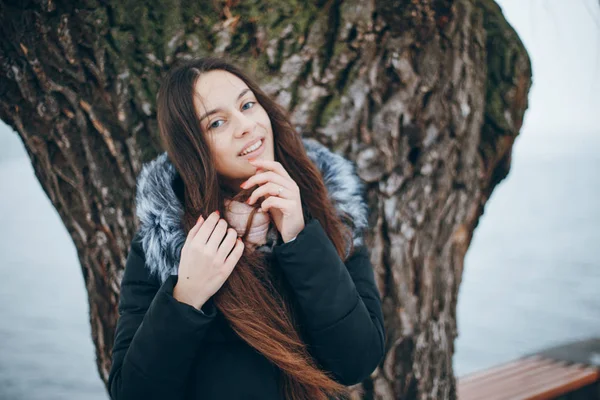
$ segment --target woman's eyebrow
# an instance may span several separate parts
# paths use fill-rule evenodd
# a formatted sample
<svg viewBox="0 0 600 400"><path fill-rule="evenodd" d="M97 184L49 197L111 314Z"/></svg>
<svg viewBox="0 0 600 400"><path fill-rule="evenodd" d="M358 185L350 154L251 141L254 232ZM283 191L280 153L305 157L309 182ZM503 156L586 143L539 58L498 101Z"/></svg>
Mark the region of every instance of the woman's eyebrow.
<svg viewBox="0 0 600 400"><path fill-rule="evenodd" d="M222 110L217 108L209 111L202 115L199 121L201 121L207 117L211 115L221 111ZM241 91L236 100L238 100L242 98L247 92L251 92L249 88L245 88L245 89Z"/></svg>

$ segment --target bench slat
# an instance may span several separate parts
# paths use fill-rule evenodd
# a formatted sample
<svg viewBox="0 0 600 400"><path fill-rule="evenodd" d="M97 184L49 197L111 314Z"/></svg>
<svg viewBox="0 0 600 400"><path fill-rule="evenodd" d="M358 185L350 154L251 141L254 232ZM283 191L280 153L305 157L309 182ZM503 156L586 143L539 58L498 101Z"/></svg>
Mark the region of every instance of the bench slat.
<svg viewBox="0 0 600 400"><path fill-rule="evenodd" d="M582 371L578 374L568 379L566 377L560 380L548 384L544 386L538 387L536 391L531 390L523 395L523 399L534 400L542 400L551 399L576 390L588 385L592 384L600 379L600 376L597 370L586 371Z"/></svg>
<svg viewBox="0 0 600 400"><path fill-rule="evenodd" d="M543 392L541 388L550 386L554 388L559 388L572 380L577 381L585 372L578 368L570 370L561 368L545 371L536 375L531 375L520 380L513 382L503 391L498 391L496 395L490 397L490 400L526 399L530 398L532 394Z"/></svg>
<svg viewBox="0 0 600 400"><path fill-rule="evenodd" d="M489 392L489 399L494 398L503 399L517 394L524 387L539 379L543 379L547 376L557 376L557 371L554 366L548 365L532 370L531 370L517 376L513 376L510 380L496 382L494 386L489 386L485 389ZM561 370L559 373L563 373Z"/></svg>
<svg viewBox="0 0 600 400"><path fill-rule="evenodd" d="M534 356L514 361L494 367L478 372L473 373L460 378L460 382L464 385L468 383L481 381L488 378L493 378L501 376L510 375L515 371L523 370L546 360L542 360L541 357Z"/></svg>
<svg viewBox="0 0 600 400"><path fill-rule="evenodd" d="M524 363L520 365L516 365L513 370L506 370L496 375L491 370L488 375L477 380L472 380L465 383L461 382L461 386L466 389L485 387L490 387L500 385L505 387L506 383L524 376L538 373L550 369L555 368L554 362L547 360L535 360L534 362Z"/></svg>
<svg viewBox="0 0 600 400"><path fill-rule="evenodd" d="M580 364L567 363L562 361L556 361L538 356L530 356L457 379L457 394L459 400L474 400L478 399L495 400L512 400L516 399L539 400L549 399L575 390L600 380L600 370L590 367L586 367Z"/></svg>

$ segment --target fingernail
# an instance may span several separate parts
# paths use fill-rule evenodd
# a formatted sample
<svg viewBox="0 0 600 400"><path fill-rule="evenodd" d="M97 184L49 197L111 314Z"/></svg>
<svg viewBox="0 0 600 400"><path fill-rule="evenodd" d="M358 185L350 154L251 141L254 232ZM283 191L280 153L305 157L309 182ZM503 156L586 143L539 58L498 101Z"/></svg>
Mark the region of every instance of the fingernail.
<svg viewBox="0 0 600 400"><path fill-rule="evenodd" d="M218 210L214 212L216 213L216 214L220 216L220 212Z"/></svg>
<svg viewBox="0 0 600 400"><path fill-rule="evenodd" d="M203 221L203 217L201 214L199 218L198 217L198 222L199 222Z"/></svg>

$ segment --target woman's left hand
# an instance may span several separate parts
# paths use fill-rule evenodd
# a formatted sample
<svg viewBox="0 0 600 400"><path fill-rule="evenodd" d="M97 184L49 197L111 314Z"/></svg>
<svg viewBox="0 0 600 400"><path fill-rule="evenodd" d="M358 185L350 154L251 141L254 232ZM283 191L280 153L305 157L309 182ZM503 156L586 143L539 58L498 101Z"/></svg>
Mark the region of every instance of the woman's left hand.
<svg viewBox="0 0 600 400"><path fill-rule="evenodd" d="M284 242L287 242L298 235L305 226L299 187L279 162L266 160L258 160L248 160L251 164L259 169L266 170L257 173L244 182L241 187L246 189L255 185L259 185L246 202L248 204L254 204L258 198L265 196L266 198L261 205L261 209L270 213L280 234Z"/></svg>

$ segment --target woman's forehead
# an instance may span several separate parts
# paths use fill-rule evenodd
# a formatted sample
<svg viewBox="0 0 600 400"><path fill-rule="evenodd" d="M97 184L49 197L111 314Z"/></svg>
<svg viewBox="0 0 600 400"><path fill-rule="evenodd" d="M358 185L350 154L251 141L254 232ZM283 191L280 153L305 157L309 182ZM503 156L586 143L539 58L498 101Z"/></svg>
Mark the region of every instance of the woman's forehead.
<svg viewBox="0 0 600 400"><path fill-rule="evenodd" d="M201 100L207 108L214 107L236 101L239 94L248 87L239 77L226 71L216 70L202 74L197 81L195 87L195 95L200 97Z"/></svg>

